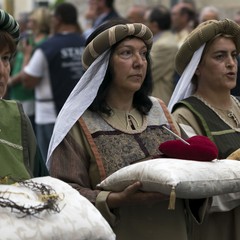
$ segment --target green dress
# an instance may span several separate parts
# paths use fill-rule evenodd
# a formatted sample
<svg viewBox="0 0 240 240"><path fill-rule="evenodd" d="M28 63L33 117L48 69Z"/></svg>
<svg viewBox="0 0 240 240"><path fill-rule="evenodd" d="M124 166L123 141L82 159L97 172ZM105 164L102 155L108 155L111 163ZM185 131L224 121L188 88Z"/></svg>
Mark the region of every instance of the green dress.
<svg viewBox="0 0 240 240"><path fill-rule="evenodd" d="M7 176L9 179L9 183L13 182L16 180L20 180L28 179L34 177L45 176L49 174L44 163L36 142L36 140L29 118L25 114L22 109L22 105L15 101L11 100L0 100L0 157L1 166L0 171L0 178L4 178Z"/></svg>

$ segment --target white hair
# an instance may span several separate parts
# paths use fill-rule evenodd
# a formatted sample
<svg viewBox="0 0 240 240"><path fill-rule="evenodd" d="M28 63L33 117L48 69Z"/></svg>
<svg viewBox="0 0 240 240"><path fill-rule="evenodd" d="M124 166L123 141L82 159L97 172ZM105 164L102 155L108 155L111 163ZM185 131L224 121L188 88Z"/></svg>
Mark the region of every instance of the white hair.
<svg viewBox="0 0 240 240"><path fill-rule="evenodd" d="M214 6L207 6L201 9L203 10L200 11L199 18L199 23L203 22L204 20L205 13L206 14L210 12L214 14L215 14L216 18L214 19L219 20L220 16L220 12L219 9Z"/></svg>

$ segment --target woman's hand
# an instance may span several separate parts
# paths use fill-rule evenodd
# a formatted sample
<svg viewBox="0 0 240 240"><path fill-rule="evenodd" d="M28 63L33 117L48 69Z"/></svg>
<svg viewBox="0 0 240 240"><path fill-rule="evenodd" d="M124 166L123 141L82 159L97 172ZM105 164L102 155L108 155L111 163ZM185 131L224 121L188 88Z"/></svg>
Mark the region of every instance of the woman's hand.
<svg viewBox="0 0 240 240"><path fill-rule="evenodd" d="M108 207L111 209L120 207L125 206L136 205L147 204L161 201L170 199L169 198L169 196L156 192L144 192L140 191L141 186L141 182L138 181L127 187L121 192L111 192L108 197L107 200Z"/></svg>
<svg viewBox="0 0 240 240"><path fill-rule="evenodd" d="M240 160L240 149L237 149L237 150L230 154L227 158L227 159L236 160Z"/></svg>

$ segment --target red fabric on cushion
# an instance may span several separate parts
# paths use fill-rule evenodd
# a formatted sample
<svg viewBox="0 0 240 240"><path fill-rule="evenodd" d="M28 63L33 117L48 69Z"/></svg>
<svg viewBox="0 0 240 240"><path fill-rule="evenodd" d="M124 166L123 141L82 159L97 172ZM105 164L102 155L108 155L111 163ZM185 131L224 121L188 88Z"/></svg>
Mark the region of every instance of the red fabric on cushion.
<svg viewBox="0 0 240 240"><path fill-rule="evenodd" d="M185 140L191 145L189 145L185 143L180 140L173 140L167 141L159 145L159 150L168 157L182 159L188 160L207 161L211 161L217 158L218 154L218 150L216 145L209 138L205 136L195 136Z"/></svg>

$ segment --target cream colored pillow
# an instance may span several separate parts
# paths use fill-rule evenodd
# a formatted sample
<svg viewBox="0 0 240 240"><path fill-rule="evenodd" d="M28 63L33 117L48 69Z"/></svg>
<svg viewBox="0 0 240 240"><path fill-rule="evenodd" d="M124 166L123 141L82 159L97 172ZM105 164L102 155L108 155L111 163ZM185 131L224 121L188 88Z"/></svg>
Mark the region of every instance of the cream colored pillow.
<svg viewBox="0 0 240 240"><path fill-rule="evenodd" d="M161 192L167 195L174 193L177 198L192 199L206 198L211 196L229 193L232 193L240 191L240 162L232 160L214 160L211 162L205 162L166 158L160 158L158 159L150 160L134 164L123 168L114 173L104 180L98 185L98 188L110 191L122 191L125 187L138 180L142 182L142 190L145 191Z"/></svg>
<svg viewBox="0 0 240 240"><path fill-rule="evenodd" d="M0 239L12 239L16 240L21 239L47 240L51 239L62 240L115 240L115 235L109 225L96 208L91 203L68 184L55 178L49 177L32 178L31 181L51 186L60 197L58 204L60 211L59 213L53 213L45 210L34 216L27 216L23 217L22 213L13 212L14 209L6 208L5 209L1 203L0 212L0 229L1 235ZM2 203L4 197L10 199L19 205L27 207L36 206L42 203L40 195L30 189L16 185L0 185L0 198Z"/></svg>

